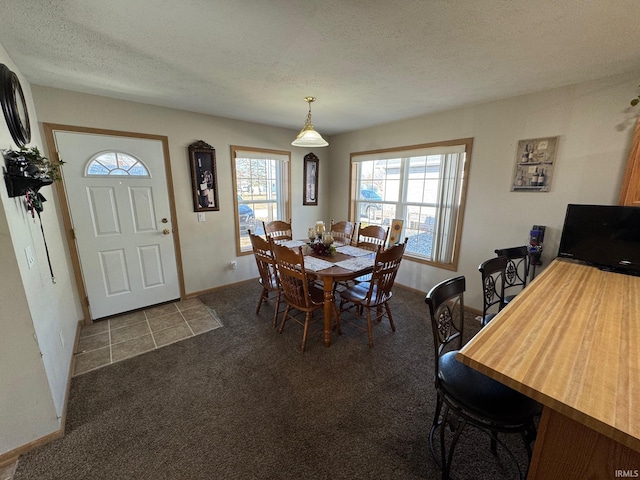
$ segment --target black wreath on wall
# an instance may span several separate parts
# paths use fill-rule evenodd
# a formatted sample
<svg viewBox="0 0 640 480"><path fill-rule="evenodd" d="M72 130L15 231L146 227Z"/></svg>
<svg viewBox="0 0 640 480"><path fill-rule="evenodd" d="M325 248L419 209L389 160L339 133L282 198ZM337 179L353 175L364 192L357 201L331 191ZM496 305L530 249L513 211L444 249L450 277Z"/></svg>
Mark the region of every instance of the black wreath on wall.
<svg viewBox="0 0 640 480"><path fill-rule="evenodd" d="M31 134L29 118L24 94L17 75L13 72L4 64L0 64L0 101L5 119L11 135L14 141L20 149L30 142L31 138Z"/></svg>

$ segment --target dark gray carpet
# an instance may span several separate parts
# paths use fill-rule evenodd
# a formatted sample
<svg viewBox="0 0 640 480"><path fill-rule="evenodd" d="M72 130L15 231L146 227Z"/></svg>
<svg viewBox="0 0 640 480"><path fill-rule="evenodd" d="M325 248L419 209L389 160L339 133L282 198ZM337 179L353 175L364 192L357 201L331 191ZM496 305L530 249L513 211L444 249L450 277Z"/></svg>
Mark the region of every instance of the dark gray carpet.
<svg viewBox="0 0 640 480"><path fill-rule="evenodd" d="M374 327L374 348L369 350L366 332L355 327L346 313L342 336L334 335L332 347L324 348L320 332L310 335L305 354L299 352L302 328L291 321L280 336L271 326L272 306L266 306L258 317L254 313L259 287L254 281L228 287L200 298L219 315L224 327L72 379L65 437L21 457L14 480L81 479L439 479L439 471L429 452L428 437L434 406L432 339L423 295L396 286L391 304L397 329L394 334L386 322ZM492 456L487 437L468 429L457 451L454 468L458 478L496 480L517 478L516 471L505 455ZM518 436L506 439L523 459L523 449ZM479 326L470 316L465 337L469 338Z"/></svg>

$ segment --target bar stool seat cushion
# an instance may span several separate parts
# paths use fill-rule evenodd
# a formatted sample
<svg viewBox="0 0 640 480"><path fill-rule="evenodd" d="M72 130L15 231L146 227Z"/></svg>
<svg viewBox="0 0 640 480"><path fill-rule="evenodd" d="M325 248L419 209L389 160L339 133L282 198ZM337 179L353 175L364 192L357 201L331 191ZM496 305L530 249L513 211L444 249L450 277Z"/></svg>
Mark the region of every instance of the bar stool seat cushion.
<svg viewBox="0 0 640 480"><path fill-rule="evenodd" d="M538 404L534 400L516 391L472 368L462 363L455 358L457 351L451 351L442 355L439 360L439 378L441 386L449 396L456 400L466 409L471 412L476 412L480 415L502 423L510 423L527 422L529 418L537 412Z"/></svg>

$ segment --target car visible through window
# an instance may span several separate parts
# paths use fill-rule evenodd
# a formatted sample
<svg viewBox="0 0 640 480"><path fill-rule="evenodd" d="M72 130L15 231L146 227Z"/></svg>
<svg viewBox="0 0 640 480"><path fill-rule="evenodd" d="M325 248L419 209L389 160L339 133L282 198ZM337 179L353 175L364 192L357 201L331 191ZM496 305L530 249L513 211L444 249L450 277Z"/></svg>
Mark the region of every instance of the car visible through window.
<svg viewBox="0 0 640 480"><path fill-rule="evenodd" d="M255 217L253 209L248 205L243 203L243 198L239 195L237 196L238 204L238 214L241 234L245 233L249 230L255 231Z"/></svg>
<svg viewBox="0 0 640 480"><path fill-rule="evenodd" d="M361 189L360 194L361 201L360 206L360 217L373 221L380 215L383 206L379 203L372 203L375 202L381 202L383 200L379 193L372 189Z"/></svg>

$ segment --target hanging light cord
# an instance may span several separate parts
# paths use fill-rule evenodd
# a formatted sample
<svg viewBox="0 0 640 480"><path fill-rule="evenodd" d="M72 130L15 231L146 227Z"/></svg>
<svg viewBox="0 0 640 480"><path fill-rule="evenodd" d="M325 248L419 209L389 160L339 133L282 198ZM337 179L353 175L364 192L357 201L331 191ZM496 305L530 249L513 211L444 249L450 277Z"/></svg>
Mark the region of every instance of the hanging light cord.
<svg viewBox="0 0 640 480"><path fill-rule="evenodd" d="M311 125L311 102L308 103L309 108L307 117L304 126L306 127L310 125Z"/></svg>
<svg viewBox="0 0 640 480"><path fill-rule="evenodd" d="M25 193L25 198L28 208L31 213L31 217L35 219L35 214L37 213L39 219L41 232L43 237L44 245L46 253L52 282L54 284L56 283L55 278L53 271L49 252L44 231L40 212L41 212L43 208L41 199L39 198L38 193L31 189L27 189Z"/></svg>

